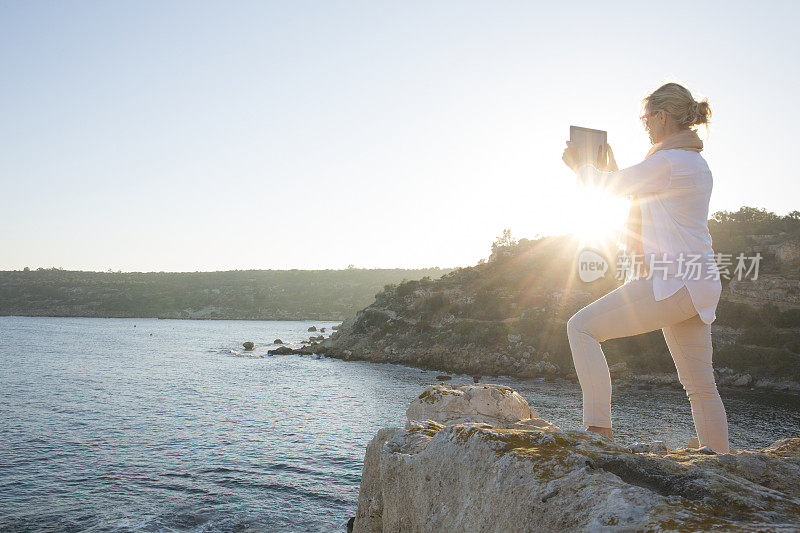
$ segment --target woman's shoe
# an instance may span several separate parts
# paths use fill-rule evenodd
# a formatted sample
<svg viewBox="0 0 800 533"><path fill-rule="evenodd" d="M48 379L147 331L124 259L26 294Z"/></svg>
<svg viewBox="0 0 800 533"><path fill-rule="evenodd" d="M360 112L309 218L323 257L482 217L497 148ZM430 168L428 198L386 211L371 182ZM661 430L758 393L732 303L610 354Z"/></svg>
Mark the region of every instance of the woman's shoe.
<svg viewBox="0 0 800 533"><path fill-rule="evenodd" d="M605 437L609 439L613 442L614 440L612 430L611 428L607 428L596 426L589 426L586 430L600 435Z"/></svg>

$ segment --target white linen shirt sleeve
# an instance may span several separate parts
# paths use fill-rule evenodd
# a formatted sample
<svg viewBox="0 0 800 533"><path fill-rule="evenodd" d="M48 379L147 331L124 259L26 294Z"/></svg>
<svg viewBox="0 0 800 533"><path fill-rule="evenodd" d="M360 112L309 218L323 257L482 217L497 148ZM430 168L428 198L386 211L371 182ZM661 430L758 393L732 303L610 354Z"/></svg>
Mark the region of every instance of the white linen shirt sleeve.
<svg viewBox="0 0 800 533"><path fill-rule="evenodd" d="M614 195L624 196L662 191L668 189L672 170L671 164L668 158L662 154L657 152L636 165L619 170L608 172L599 170L591 164L585 164L577 169L577 184L582 185L592 185Z"/></svg>

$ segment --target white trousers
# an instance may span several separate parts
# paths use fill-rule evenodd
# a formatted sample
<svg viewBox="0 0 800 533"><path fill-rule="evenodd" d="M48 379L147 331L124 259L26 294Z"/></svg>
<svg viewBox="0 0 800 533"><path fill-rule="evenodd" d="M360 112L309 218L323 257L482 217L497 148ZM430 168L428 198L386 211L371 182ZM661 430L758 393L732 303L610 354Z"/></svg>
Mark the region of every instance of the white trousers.
<svg viewBox="0 0 800 533"><path fill-rule="evenodd" d="M686 286L664 300L656 301L653 295L652 279L636 279L628 282L583 308L570 318L567 324L568 336L576 371L583 393L583 425L611 428L611 380L608 366L600 344L605 340L636 335L661 329L677 369L678 377L688 396L700 446L708 446L717 453L727 453L729 449L727 420L725 410L716 386L712 364L711 326L702 322L694 307Z"/></svg>

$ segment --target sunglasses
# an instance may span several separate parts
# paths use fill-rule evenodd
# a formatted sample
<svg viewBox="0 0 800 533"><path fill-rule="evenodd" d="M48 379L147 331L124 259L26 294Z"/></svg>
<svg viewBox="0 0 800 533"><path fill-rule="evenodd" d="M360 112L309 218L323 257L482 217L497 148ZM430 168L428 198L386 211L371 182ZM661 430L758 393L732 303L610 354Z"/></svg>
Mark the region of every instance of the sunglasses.
<svg viewBox="0 0 800 533"><path fill-rule="evenodd" d="M645 126L645 127L649 127L649 118L655 114L659 112L657 111L653 111L655 112L647 113L639 117L642 122Z"/></svg>

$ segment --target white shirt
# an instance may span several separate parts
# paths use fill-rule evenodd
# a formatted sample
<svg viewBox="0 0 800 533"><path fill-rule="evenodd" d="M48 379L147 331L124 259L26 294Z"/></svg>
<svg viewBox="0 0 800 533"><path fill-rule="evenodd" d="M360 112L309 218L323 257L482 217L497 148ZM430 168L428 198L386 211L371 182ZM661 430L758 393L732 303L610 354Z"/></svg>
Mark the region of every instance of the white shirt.
<svg viewBox="0 0 800 533"><path fill-rule="evenodd" d="M716 318L715 312L722 291L708 227L709 202L713 184L712 175L704 158L697 152L678 149L657 151L637 165L612 172L603 172L588 163L577 169L578 183L595 186L619 196L638 195L642 211L642 241L646 262L652 275L655 301L664 300L686 285L696 310L704 323L711 324ZM699 267L700 275L693 269Z"/></svg>

